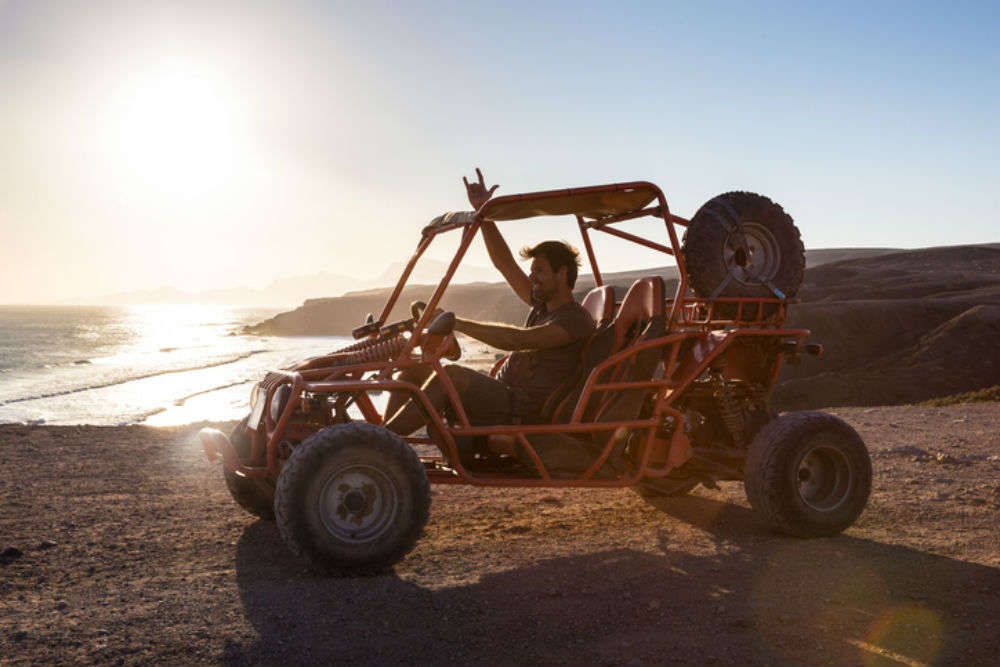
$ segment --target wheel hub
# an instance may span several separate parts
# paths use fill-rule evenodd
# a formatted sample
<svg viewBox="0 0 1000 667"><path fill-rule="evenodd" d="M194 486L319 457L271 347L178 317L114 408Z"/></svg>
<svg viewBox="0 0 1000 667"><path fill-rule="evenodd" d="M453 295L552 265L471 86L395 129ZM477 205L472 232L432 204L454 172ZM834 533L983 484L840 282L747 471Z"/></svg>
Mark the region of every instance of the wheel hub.
<svg viewBox="0 0 1000 667"><path fill-rule="evenodd" d="M763 283L774 279L780 267L780 250L776 239L768 228L756 222L743 222L738 230L728 236L723 249L723 256L726 267L737 282L754 285Z"/></svg>
<svg viewBox="0 0 1000 667"><path fill-rule="evenodd" d="M818 511L832 511L846 502L849 496L852 483L849 464L845 455L840 449L827 445L818 445L807 451L802 458L797 469L797 479L799 496L806 505Z"/></svg>
<svg viewBox="0 0 1000 667"><path fill-rule="evenodd" d="M366 505L364 493L356 489L351 489L344 497L344 506L348 512L356 515L361 513L365 506Z"/></svg>
<svg viewBox="0 0 1000 667"><path fill-rule="evenodd" d="M343 467L331 473L327 478L320 491L319 502L320 517L326 530L338 539L354 543L368 542L378 538L390 528L396 516L400 493L392 479L382 471L372 466L357 464Z"/></svg>

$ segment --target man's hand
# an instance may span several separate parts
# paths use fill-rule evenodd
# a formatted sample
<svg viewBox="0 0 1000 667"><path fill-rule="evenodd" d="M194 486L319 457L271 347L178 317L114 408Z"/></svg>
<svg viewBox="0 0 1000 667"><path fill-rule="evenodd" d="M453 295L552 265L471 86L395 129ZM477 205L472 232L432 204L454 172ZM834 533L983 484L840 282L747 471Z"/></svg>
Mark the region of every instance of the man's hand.
<svg viewBox="0 0 1000 667"><path fill-rule="evenodd" d="M479 181L470 183L464 176L463 181L467 190L468 199L475 210L477 210L490 199L492 195L499 185L494 185L488 189L486 188L483 175L478 167L475 170Z"/></svg>
<svg viewBox="0 0 1000 667"><path fill-rule="evenodd" d="M426 307L426 303L420 302L414 302L411 307L411 315L413 315L415 320L419 320L423 315ZM445 311L440 307L435 308L428 320L427 319L428 324L432 322L441 314Z"/></svg>

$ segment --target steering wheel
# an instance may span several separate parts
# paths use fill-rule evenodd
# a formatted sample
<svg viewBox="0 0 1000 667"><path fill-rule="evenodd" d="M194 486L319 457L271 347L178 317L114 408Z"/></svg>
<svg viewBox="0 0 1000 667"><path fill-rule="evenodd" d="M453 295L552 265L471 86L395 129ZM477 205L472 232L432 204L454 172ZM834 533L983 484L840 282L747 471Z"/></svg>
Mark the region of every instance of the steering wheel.
<svg viewBox="0 0 1000 667"><path fill-rule="evenodd" d="M453 312L442 312L431 321L424 332L421 347L425 355L430 351L436 350L446 339L451 339L442 356L452 361L456 361L461 358L462 353L461 348L454 333L455 317ZM411 313L415 327L426 308L426 303L421 301L413 301L411 305Z"/></svg>

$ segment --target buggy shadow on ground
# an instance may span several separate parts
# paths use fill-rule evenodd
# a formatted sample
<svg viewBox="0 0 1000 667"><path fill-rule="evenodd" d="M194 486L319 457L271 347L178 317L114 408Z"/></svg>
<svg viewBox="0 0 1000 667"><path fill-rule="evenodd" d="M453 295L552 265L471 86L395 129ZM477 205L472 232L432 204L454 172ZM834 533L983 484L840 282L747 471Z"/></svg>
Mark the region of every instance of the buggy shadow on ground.
<svg viewBox="0 0 1000 667"><path fill-rule="evenodd" d="M807 541L774 537L754 523L750 510L700 496L653 501L658 510L710 536L716 554L707 557L673 549L669 529L661 533L661 555L621 548L578 556L560 557L481 577L476 583L444 588L426 588L393 575L354 579L321 578L306 571L288 554L272 523L248 524L237 544L236 578L246 615L260 637L254 645L226 644L224 659L229 664L335 663L340 664L814 664L847 665L994 664L1000 605L1000 570L849 536Z"/></svg>

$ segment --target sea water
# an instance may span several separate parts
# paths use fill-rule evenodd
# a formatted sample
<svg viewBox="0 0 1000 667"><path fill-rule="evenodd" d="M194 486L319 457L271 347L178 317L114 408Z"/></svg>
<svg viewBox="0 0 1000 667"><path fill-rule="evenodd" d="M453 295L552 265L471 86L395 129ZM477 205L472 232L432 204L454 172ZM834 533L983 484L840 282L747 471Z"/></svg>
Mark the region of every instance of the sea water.
<svg viewBox="0 0 1000 667"><path fill-rule="evenodd" d="M353 341L345 337L271 337L243 333L244 328L276 314L281 309L247 308L202 305L112 306L0 306L0 422L114 425L141 423L153 426L240 419L247 413L252 384L263 378L268 370L284 367L298 360L327 353Z"/></svg>

